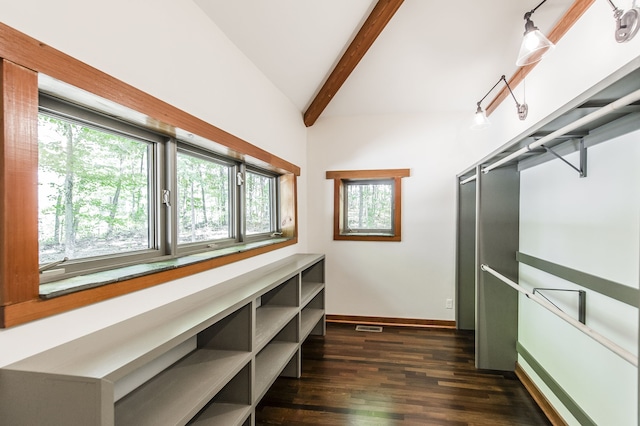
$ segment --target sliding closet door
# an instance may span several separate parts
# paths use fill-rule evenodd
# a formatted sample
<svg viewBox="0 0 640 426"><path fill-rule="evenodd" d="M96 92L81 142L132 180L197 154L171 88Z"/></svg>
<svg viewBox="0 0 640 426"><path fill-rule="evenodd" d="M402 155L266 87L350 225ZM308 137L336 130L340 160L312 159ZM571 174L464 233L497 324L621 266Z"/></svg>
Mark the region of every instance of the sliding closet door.
<svg viewBox="0 0 640 426"><path fill-rule="evenodd" d="M518 265L515 257L519 246L519 192L520 188L519 173L516 166L495 169L484 175L478 166L476 184L477 229L476 269L477 278L476 299L476 368L514 371L517 358L516 348L518 324L518 293L491 275L479 269L483 263L518 283Z"/></svg>
<svg viewBox="0 0 640 426"><path fill-rule="evenodd" d="M475 330L475 307L476 303L475 288L476 274L475 270L476 232L476 181L471 181L464 184L458 184L458 212L456 286L456 325L459 330Z"/></svg>

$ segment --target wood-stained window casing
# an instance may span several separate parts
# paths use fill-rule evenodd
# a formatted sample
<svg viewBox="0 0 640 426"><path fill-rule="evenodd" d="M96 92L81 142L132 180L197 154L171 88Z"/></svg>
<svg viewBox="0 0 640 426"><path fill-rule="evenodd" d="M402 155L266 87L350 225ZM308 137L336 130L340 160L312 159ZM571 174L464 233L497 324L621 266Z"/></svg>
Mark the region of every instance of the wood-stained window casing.
<svg viewBox="0 0 640 426"><path fill-rule="evenodd" d="M0 24L0 165L0 327L5 328L42 318L177 279L292 245L297 243L297 178L300 174L300 168L293 164L131 86L105 73L75 59L4 24ZM233 157L250 161L279 173L281 227L285 241L165 271L134 278L46 300L39 298L38 245L38 141L37 137L39 74L79 90L72 96L80 96L87 100L97 97L115 106L120 117L126 121L175 137L180 134L191 134L215 142L215 149ZM133 111L129 117L127 111Z"/></svg>
<svg viewBox="0 0 640 426"><path fill-rule="evenodd" d="M402 178L410 176L410 169L379 169L377 170L364 170L330 171L326 171L326 179L330 179L334 180L333 235L333 240L362 241L395 242L401 241L401 235L402 229L401 220L402 214L401 210L402 202ZM394 198L393 202L394 206L393 213L394 231L393 235L368 235L348 234L342 233L342 226L344 191L344 182L348 180L377 180L380 179L393 179L394 183Z"/></svg>

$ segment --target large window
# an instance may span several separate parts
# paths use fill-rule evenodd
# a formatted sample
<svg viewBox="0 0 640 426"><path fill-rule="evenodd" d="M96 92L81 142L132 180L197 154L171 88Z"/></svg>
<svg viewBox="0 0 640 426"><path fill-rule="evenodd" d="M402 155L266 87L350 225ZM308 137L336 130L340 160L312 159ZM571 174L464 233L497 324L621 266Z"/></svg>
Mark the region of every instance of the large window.
<svg viewBox="0 0 640 426"><path fill-rule="evenodd" d="M267 241L283 235L278 227L277 190L277 174L182 141L144 129L42 94L38 122L38 208L39 260L41 268L63 261L42 275L42 283L91 272L144 262L149 262L240 245L248 242Z"/></svg>
<svg viewBox="0 0 640 426"><path fill-rule="evenodd" d="M326 171L326 179L334 179L334 240L385 241L401 241L401 178L409 175L409 169L395 169L387 170Z"/></svg>

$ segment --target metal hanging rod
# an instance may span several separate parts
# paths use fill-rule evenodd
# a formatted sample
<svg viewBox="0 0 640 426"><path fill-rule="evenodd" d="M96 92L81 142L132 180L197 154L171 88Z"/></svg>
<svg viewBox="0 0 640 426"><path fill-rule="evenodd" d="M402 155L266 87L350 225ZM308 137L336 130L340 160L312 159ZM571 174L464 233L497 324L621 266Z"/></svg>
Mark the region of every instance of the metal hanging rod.
<svg viewBox="0 0 640 426"><path fill-rule="evenodd" d="M574 130L584 125L592 122L617 110L640 100L640 89L639 89L589 114L565 126L534 142L493 163L483 168L481 172L486 173L524 154Z"/></svg>
<svg viewBox="0 0 640 426"><path fill-rule="evenodd" d="M475 174L461 181L460 182L461 185L468 183L477 179L477 175Z"/></svg>
<svg viewBox="0 0 640 426"><path fill-rule="evenodd" d="M582 178L587 176L587 150L583 139L579 139L579 146L578 150L580 154L579 167L577 167L570 163L560 155L550 148L542 144L540 149L531 150L531 152L537 152L542 153L546 152L556 157L576 171L577 171L580 177ZM459 182L460 185L463 185L477 179L477 174L475 174Z"/></svg>
<svg viewBox="0 0 640 426"><path fill-rule="evenodd" d="M584 333L616 354L634 366L638 367L638 358L633 354L600 334L584 324L576 320L553 305L546 300L528 291L518 284L484 264L481 264L481 270L489 273L533 301L537 303Z"/></svg>

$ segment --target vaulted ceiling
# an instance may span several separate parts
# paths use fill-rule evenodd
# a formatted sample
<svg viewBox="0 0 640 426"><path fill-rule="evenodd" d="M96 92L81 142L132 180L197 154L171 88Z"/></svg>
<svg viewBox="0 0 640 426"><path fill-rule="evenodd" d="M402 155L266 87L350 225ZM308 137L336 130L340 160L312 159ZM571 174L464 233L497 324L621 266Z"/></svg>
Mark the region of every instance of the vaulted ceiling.
<svg viewBox="0 0 640 426"><path fill-rule="evenodd" d="M541 1L465 0L456 2L429 0L404 0L376 40L322 112L323 117L352 115L445 112L475 111L475 104L504 73L509 79L518 69L515 62L524 29L524 13L536 7ZM330 74L379 1L370 0L194 0L207 15L227 36L292 102L303 113L307 110ZM572 5L574 0L548 0L531 16L534 23L547 35Z"/></svg>

